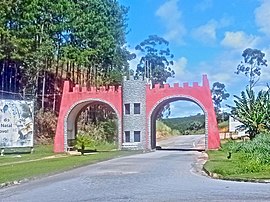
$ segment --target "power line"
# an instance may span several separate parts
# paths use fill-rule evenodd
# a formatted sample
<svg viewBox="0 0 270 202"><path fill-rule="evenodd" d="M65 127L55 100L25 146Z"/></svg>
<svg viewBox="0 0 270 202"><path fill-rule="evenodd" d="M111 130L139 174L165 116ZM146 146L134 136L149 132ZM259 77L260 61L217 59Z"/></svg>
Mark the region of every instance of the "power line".
<svg viewBox="0 0 270 202"><path fill-rule="evenodd" d="M0 90L0 92L9 94L18 95L22 97L23 98L22 94L21 93L17 93L9 91ZM44 96L59 96L63 94L61 93L56 93L52 94L44 94ZM23 95L28 96L42 96L42 94L36 94L38 95L34 94L31 94L27 93Z"/></svg>
<svg viewBox="0 0 270 202"><path fill-rule="evenodd" d="M24 97L19 93L12 92L0 90L0 92L5 93L11 94L14 95L18 95L22 98Z"/></svg>

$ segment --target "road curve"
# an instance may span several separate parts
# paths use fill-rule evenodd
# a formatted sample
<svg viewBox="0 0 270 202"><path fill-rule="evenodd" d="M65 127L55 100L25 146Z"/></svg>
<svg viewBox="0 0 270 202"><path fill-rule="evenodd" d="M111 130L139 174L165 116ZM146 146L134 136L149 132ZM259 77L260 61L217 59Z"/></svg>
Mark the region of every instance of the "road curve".
<svg viewBox="0 0 270 202"><path fill-rule="evenodd" d="M21 201L26 202L35 201L39 202L56 201L96 201L100 202L109 201L121 202L132 201L228 201L270 201L270 184L235 182L212 179L200 173L195 172L194 166L201 153L193 151L158 151L154 152L146 153L111 160L83 167L59 174L41 179L6 188L0 189L0 202L12 202Z"/></svg>

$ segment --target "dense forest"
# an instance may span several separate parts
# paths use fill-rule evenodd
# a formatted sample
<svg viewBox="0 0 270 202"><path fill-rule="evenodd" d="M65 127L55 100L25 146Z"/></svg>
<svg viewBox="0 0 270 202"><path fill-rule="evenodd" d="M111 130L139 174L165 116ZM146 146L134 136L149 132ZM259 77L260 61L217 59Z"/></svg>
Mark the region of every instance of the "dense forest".
<svg viewBox="0 0 270 202"><path fill-rule="evenodd" d="M129 53L124 46L127 26L126 22L127 8L121 5L115 0L62 0L58 1L48 0L42 0L24 1L16 0L12 1L4 0L0 2L0 93L1 98L35 98L39 108L48 108L55 111L58 110L56 105L60 100L63 80L67 79L74 83L78 83L88 86L95 86L113 84L117 85L121 80L121 76L128 73L128 61L133 55Z"/></svg>

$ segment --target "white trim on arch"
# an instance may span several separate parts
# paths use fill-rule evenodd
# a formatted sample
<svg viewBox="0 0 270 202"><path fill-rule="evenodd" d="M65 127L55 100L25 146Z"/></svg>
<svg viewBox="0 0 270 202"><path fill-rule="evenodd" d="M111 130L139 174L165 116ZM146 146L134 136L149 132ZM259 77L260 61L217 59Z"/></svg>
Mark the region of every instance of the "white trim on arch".
<svg viewBox="0 0 270 202"><path fill-rule="evenodd" d="M152 149L151 147L152 137L152 128L151 121L153 113L161 104L167 101L169 101L170 104L170 101L168 100L177 99L171 102L182 100L185 100L196 103L203 111L205 116L205 149L209 148L208 147L208 113L206 109L202 103L200 101L193 97L188 95L178 94L179 95L167 96L165 97L156 102L154 106L152 108L147 118L148 128L148 143L147 148Z"/></svg>
<svg viewBox="0 0 270 202"><path fill-rule="evenodd" d="M84 107L91 104L91 103L95 102L99 102L104 103L110 106L115 112L117 116L118 130L118 145L119 149L121 147L122 139L122 130L121 119L119 111L116 109L114 105L107 101L102 99L93 98L89 98L89 99L80 100L80 101L74 103L69 109L66 114L64 118L64 150L67 151L67 146L68 148L67 142L68 136L67 132L68 126L68 119L73 110L78 106L78 105L83 104L79 111Z"/></svg>

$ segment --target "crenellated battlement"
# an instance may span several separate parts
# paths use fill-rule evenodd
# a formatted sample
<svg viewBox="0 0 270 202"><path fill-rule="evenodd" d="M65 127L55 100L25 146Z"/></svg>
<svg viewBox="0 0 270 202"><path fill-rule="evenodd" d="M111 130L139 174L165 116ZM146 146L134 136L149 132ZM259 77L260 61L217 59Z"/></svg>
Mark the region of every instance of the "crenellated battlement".
<svg viewBox="0 0 270 202"><path fill-rule="evenodd" d="M147 88L148 90L167 89L171 90L174 89L185 89L196 88L200 88L209 86L209 83L206 75L203 75L202 84L203 85L199 85L199 83L198 82L194 82L190 85L188 82L184 82L182 85L179 83L174 83L173 85L167 84L159 85L161 84L155 84L153 87L151 84L147 84Z"/></svg>
<svg viewBox="0 0 270 202"><path fill-rule="evenodd" d="M69 81L65 81L64 84L64 88L63 93L95 93L103 93L101 92L108 93L116 93L120 92L122 87L121 86L115 87L117 86L111 86L107 87L103 86L99 87L92 87L88 88L84 86L82 86L78 84L77 83L74 87L70 88L70 83Z"/></svg>

